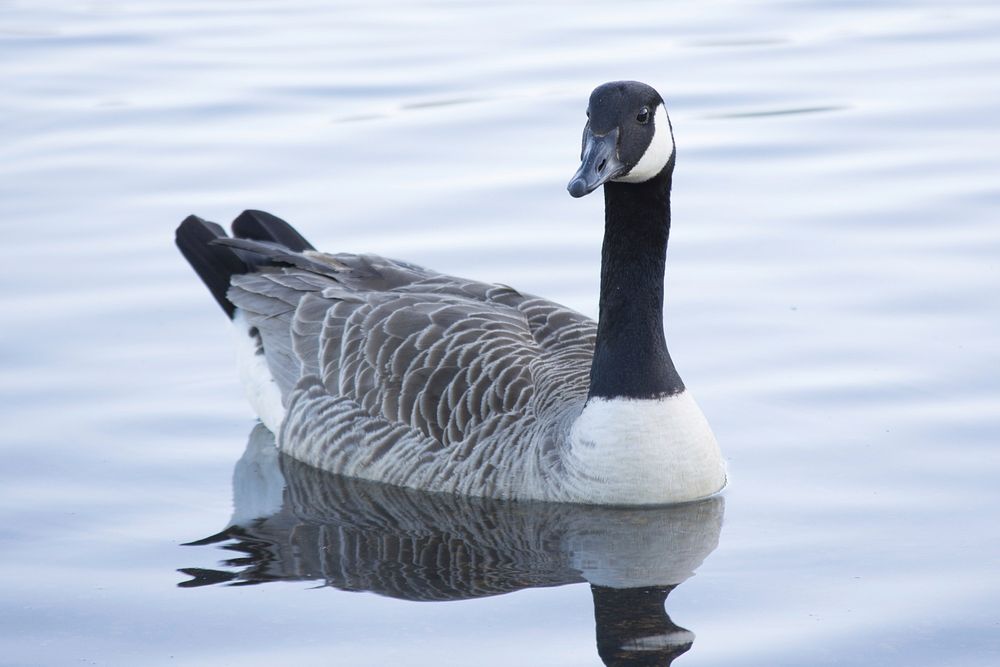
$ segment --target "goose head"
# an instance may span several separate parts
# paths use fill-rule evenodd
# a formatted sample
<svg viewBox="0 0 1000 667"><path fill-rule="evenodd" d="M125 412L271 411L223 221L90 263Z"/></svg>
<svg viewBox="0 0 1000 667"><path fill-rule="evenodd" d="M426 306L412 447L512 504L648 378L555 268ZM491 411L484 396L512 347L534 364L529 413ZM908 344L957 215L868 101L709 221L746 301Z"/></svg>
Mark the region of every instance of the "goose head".
<svg viewBox="0 0 1000 667"><path fill-rule="evenodd" d="M670 167L674 151L674 143L671 125L662 98L655 89L643 83L632 81L608 82L596 88L590 96L587 114L588 120L583 133L581 160L582 164L567 186L569 193L574 197L582 197L608 182L642 183L651 180Z"/></svg>

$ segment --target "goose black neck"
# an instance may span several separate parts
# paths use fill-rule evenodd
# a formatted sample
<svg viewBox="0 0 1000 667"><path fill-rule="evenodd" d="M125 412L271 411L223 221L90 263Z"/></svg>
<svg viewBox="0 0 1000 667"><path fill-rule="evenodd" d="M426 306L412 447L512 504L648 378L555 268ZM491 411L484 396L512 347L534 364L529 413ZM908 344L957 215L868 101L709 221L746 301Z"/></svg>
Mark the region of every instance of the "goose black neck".
<svg viewBox="0 0 1000 667"><path fill-rule="evenodd" d="M598 329L590 379L590 397L611 398L654 398L680 393L685 388L668 353L663 328L663 297L665 258L670 226L670 192L673 163L672 159L659 175L648 181L636 184L609 182L604 185L606 222L602 254L600 305Z"/></svg>

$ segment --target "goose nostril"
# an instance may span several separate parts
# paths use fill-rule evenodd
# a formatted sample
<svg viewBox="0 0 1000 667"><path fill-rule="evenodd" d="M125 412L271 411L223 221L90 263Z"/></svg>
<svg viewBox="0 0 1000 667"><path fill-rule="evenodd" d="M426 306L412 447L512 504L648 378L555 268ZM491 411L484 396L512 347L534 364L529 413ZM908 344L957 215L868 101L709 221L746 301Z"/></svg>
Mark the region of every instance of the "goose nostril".
<svg viewBox="0 0 1000 667"><path fill-rule="evenodd" d="M605 159L601 161L597 167L597 170L599 173L603 171L607 163L607 159Z"/></svg>

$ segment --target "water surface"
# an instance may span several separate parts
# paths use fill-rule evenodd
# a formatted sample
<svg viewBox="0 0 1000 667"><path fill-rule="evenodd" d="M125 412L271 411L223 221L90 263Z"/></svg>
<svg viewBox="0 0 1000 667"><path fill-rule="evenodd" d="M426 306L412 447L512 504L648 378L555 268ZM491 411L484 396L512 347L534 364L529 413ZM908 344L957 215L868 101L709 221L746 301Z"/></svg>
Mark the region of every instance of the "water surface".
<svg viewBox="0 0 1000 667"><path fill-rule="evenodd" d="M0 218L3 222L0 363L3 465L0 469L0 662L16 665L133 664L598 665L601 637L647 651L694 634L677 665L993 665L1000 662L1000 344L999 139L1000 9L990 2L479 3L475 2L40 2L0 2ZM284 534L266 532L289 516L310 531L346 530L342 515L303 516L283 497L232 490L255 421L237 386L226 320L171 245L174 225L190 212L225 223L247 207L268 209L296 224L319 248L396 255L445 272L513 285L596 315L601 198L570 199L563 188L576 168L586 97L595 85L618 77L648 81L666 96L678 145L665 323L673 357L717 433L732 474L723 509L685 533L706 536L682 563L695 576L602 581L601 546L610 520L593 523L594 541L575 542L559 514L531 514L488 546L431 513L406 529L477 554L482 568L400 569L388 555L329 560L365 582L269 559ZM212 545L181 546L226 530L249 496L270 541L242 562L232 533ZM686 553L667 516L633 555L653 574ZM386 519L363 539L398 539L398 509L426 504L382 500ZM450 572L453 585L432 601L396 593ZM637 608L650 609L651 632L625 636L618 629ZM617 599L615 591L642 589L666 597L665 620L649 597ZM221 580L191 587L192 573L222 572ZM271 575L259 585L227 585L252 579L253 568ZM397 588L375 585L387 567Z"/></svg>

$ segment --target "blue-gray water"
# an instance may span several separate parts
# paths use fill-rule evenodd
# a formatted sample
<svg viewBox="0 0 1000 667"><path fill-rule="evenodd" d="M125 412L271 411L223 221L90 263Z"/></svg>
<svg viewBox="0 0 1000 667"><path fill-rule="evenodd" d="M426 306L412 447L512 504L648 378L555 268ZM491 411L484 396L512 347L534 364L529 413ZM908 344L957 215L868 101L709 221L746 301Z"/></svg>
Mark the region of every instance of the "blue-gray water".
<svg viewBox="0 0 1000 667"><path fill-rule="evenodd" d="M0 314L0 586L0 664L597 665L594 600L586 578L607 572L579 557L602 548L605 524L572 519L598 536L582 548L570 539L551 547L556 564L533 578L501 566L500 584L520 591L459 601L415 601L322 585L324 576L250 586L179 587L191 571L241 571L235 551L182 544L222 531L233 513L233 470L255 422L236 381L226 320L172 246L173 226L189 212L226 223L244 208L264 208L292 221L320 248L399 256L444 272L507 283L595 314L602 226L600 196L573 201L563 188L576 167L587 94L602 81L627 77L650 82L668 99L678 147L667 283L666 330L677 366L712 422L731 469L722 530L685 556L702 563L666 600L670 619L697 636L677 665L994 665L1000 662L1000 11L994 2L320 2L316 1L80 2L0 1ZM680 559L683 540L647 543L644 571ZM539 533L565 536L560 520Z"/></svg>

